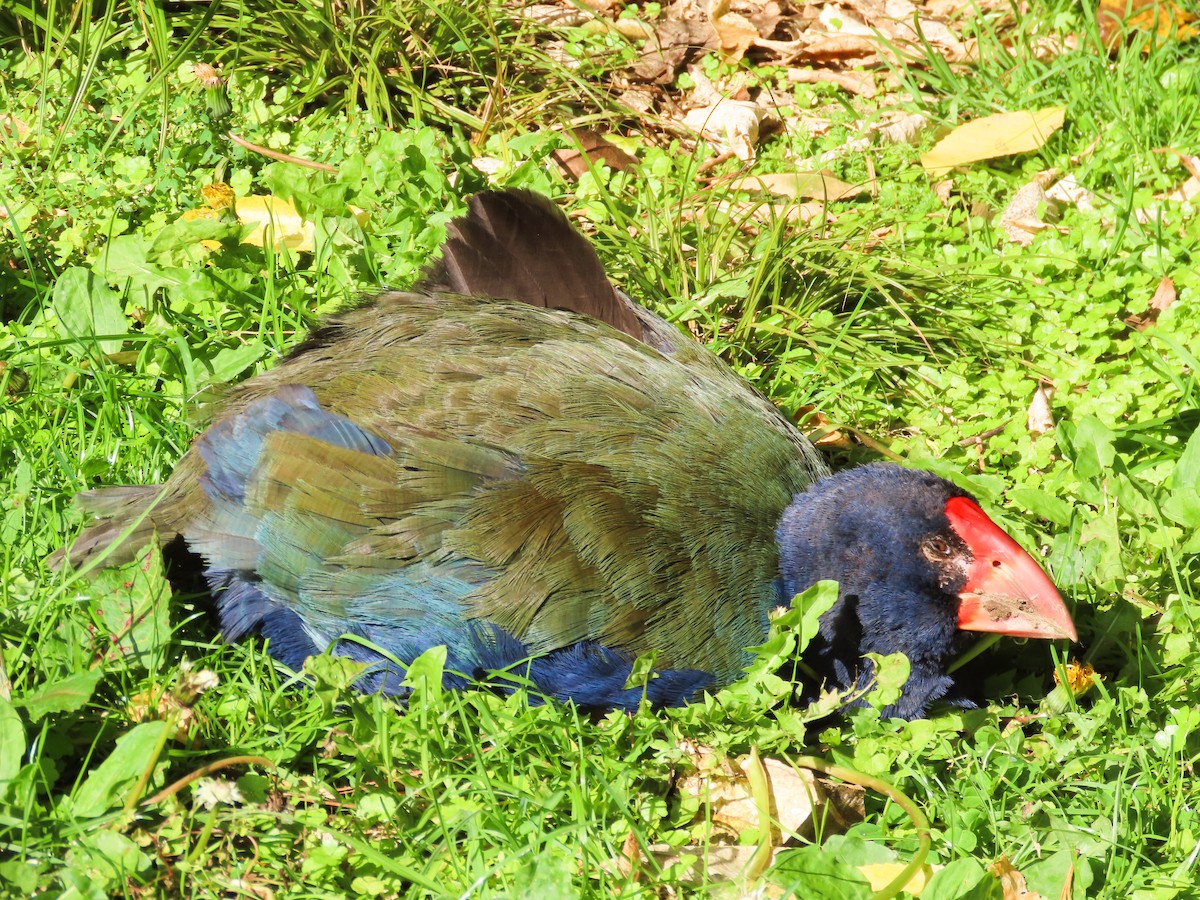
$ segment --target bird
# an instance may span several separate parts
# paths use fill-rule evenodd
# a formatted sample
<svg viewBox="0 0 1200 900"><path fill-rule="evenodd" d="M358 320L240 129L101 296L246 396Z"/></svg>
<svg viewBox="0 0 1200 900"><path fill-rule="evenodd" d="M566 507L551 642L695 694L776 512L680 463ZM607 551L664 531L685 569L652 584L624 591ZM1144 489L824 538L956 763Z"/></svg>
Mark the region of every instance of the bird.
<svg viewBox="0 0 1200 900"><path fill-rule="evenodd" d="M228 642L259 632L271 657L298 672L308 657L326 651L367 664L355 687L406 699L405 667L430 648L445 646L445 687L526 685L535 695L595 710L681 706L737 680L766 636L773 613L819 580L837 581L840 594L804 653L804 665L821 687L864 692L874 676L866 653L905 653L910 677L884 715L918 719L937 702L970 705L947 668L967 632L1076 641L1071 612L1040 565L989 518L972 494L929 472L880 461L834 473L788 418L718 356L614 287L591 244L549 198L511 188L476 194L449 228L439 255L411 290L382 292L319 325L280 364L231 388L163 485L115 486L82 493L79 503L97 518L64 554L76 566L102 552L115 563L157 533L199 555ZM631 685L634 662L652 653L652 678Z"/></svg>

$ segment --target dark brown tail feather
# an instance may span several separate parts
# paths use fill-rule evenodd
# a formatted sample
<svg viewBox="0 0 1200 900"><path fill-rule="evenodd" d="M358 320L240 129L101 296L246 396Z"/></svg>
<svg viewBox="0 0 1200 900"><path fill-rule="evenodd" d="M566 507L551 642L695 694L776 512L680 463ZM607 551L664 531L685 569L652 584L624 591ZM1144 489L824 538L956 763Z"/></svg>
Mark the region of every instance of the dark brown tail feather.
<svg viewBox="0 0 1200 900"><path fill-rule="evenodd" d="M622 297L610 283L593 248L549 199L531 192L517 189L477 194L469 200L468 214L450 223L442 250L443 258L430 269L418 288L522 301L535 306L572 311L588 315L643 341L646 336L631 301Z"/></svg>

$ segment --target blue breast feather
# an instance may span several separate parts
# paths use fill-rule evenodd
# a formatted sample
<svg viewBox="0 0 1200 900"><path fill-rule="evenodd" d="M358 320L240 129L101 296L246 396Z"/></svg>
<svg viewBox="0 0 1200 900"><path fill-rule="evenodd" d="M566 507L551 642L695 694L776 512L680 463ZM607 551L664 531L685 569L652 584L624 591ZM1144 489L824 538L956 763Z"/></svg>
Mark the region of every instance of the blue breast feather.
<svg viewBox="0 0 1200 900"><path fill-rule="evenodd" d="M271 451L267 437L278 432L300 435L369 457L390 458L392 446L345 417L323 409L309 388L289 384L213 427L200 438L197 448L208 469L200 481L211 506L185 533L188 544L206 560L205 576L217 598L224 638L234 641L255 630L266 637L271 655L297 671L308 656L325 651L371 664L356 686L405 698L402 665L437 644L448 647L445 687L462 688L481 681L506 691L518 680L528 683L536 693L585 707L634 709L644 697L657 706L683 705L715 680L711 673L692 669L659 671L643 688L626 688L633 661L620 651L587 639L536 657L520 639L489 622L466 618L463 599L494 574L470 560L450 559L401 565L393 559L344 571L326 561L362 535L364 528L295 509L268 506L253 497L252 484Z"/></svg>

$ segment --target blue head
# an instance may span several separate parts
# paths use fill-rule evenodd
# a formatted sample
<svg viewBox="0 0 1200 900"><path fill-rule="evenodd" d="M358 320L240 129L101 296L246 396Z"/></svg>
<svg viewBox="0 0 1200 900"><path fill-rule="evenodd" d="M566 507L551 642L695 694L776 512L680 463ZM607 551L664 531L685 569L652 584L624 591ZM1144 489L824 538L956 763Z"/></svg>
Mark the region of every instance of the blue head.
<svg viewBox="0 0 1200 900"><path fill-rule="evenodd" d="M823 619L821 631L805 658L821 677L841 687L866 684L871 674L862 661L862 653L905 653L913 669L901 700L886 713L912 718L923 714L928 704L946 695L953 684L944 667L958 647L961 631L990 631L1028 637L1076 637L1064 603L1038 565L984 514L971 495L938 476L889 464L871 464L823 479L793 499L777 527L783 594L788 599L822 579L836 580L840 586L839 602Z"/></svg>

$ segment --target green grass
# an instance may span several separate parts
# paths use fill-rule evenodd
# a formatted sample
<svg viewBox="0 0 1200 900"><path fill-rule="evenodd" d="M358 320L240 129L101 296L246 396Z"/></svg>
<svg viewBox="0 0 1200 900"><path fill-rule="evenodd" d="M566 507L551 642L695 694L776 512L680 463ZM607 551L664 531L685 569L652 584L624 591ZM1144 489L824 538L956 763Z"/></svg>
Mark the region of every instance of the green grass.
<svg viewBox="0 0 1200 900"><path fill-rule="evenodd" d="M612 113L605 72L631 52L615 36L568 31L566 46L587 64L573 71L548 62L530 31L490 5L278 6L309 34L275 54L277 18L257 29L237 6L167 18L152 4L135 18L113 3L80 20L76 7L14 7L0 25L26 42L0 39L0 106L29 126L26 136L0 126L0 562L0 892L72 896L591 896L736 895L736 888L686 860L723 839L710 807L675 788L688 740L733 756L815 757L897 785L931 820L931 862L948 865L922 897L999 897L987 865L1006 855L1039 894L1146 899L1196 896L1200 795L1191 776L1200 748L1197 556L1200 551L1200 264L1200 216L1177 206L1143 226L1131 214L1187 177L1168 147L1192 153L1200 111L1200 47L1166 42L1100 55L1090 16L1063 3L1017 25L1018 49L1049 27L1083 32L1081 49L1044 62L1006 52L985 25L978 68L903 73L908 106L949 124L996 111L1064 104L1068 125L1038 152L956 173L953 203L943 207L917 162L921 146L874 149L879 196L836 206L837 221L805 228L720 210L728 189L698 186L696 169L709 153L670 138L640 144L638 173L595 172L567 187L548 158L566 139L547 126L586 116L637 134L652 127ZM487 184L473 157L500 159L502 182L562 196L583 216L614 279L724 355L789 412L813 403L836 424L970 487L1026 547L1036 549L1076 610L1082 645L1070 650L1101 676L1080 705L1046 697L1057 658L1045 645L1002 643L963 670L1000 703L911 723L881 721L872 708L832 721L782 703L784 688L767 676L776 644L746 681L689 709L592 718L526 697L438 691L432 655L413 668L419 693L409 710L349 691L351 676L336 660L316 660L305 688L252 643L221 645L205 596L167 588L153 552L131 567L76 579L43 563L82 524L70 497L95 485L161 482L200 427L193 400L273 364L319 316L379 285L411 282L466 196ZM872 788L862 823L781 855L757 883L801 896L870 897L855 866L916 855L920 830L899 802ZM212 181L228 181L239 195L275 193L320 223L314 253L290 254L245 245L230 220L177 221ZM1071 210L1027 249L1006 244L979 208L999 209L1037 170L1068 170L1102 199L1099 215ZM765 146L754 171L770 172L854 138L870 104L837 105L828 86L787 86L802 106L832 104L833 129L816 143L788 130ZM212 118L188 65L196 57L228 63L233 116ZM1055 384L1053 431L1032 437L1024 417L1039 378ZM337 167L333 175L269 161L226 140L228 127L257 144ZM1179 298L1147 331L1126 328L1167 275ZM390 36L417 20L427 40L396 65ZM866 178L862 156L833 163L839 178ZM781 86L781 71L745 65L748 77ZM501 104L491 87L518 69ZM218 682L198 693L197 672ZM861 446L835 461L870 457Z"/></svg>

